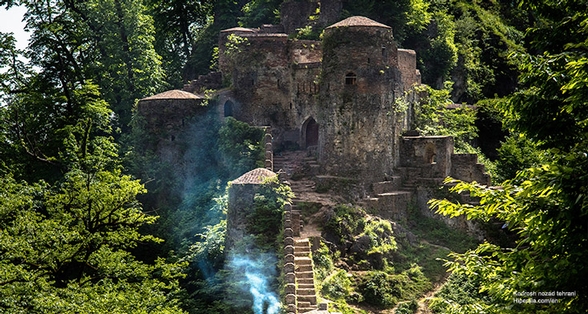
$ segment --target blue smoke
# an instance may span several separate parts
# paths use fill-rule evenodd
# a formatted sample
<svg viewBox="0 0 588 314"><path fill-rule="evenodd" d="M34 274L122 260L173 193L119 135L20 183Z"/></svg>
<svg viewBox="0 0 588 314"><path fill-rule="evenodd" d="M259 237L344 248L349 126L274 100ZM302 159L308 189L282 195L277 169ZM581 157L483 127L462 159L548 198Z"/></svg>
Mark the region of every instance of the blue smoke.
<svg viewBox="0 0 588 314"><path fill-rule="evenodd" d="M280 310L281 305L276 294L269 287L268 282L268 278L275 277L275 257L265 254L259 254L258 258L255 260L245 256L237 255L230 256L229 265L235 275L241 274L245 276L246 281L238 281L242 288L250 292L253 299L252 309L255 314L278 314Z"/></svg>

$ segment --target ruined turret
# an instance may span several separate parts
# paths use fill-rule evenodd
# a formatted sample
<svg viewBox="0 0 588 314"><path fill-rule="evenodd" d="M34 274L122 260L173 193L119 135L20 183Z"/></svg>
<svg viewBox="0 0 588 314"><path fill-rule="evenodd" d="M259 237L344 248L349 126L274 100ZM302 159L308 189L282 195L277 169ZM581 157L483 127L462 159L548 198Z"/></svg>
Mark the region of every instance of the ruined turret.
<svg viewBox="0 0 588 314"><path fill-rule="evenodd" d="M258 192L261 186L266 180L277 176L277 174L267 169L262 168L258 168L245 173L240 177L230 182L227 218L227 232L225 242L225 252L228 252L247 235L248 223L247 217L255 210L254 203L255 196Z"/></svg>
<svg viewBox="0 0 588 314"><path fill-rule="evenodd" d="M398 136L402 129L404 110L396 105L396 99L402 96L404 89L398 64L398 52L391 27L361 16L354 16L327 27L323 36L323 53L320 94L322 114L317 117L317 121L321 127L319 137L319 161L328 173L370 181L392 171L398 161Z"/></svg>

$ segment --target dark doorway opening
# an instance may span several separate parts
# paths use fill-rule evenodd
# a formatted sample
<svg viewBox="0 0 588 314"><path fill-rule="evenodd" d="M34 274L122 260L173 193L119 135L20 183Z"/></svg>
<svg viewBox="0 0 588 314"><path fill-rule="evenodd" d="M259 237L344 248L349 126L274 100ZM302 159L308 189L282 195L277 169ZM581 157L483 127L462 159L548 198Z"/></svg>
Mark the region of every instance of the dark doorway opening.
<svg viewBox="0 0 588 314"><path fill-rule="evenodd" d="M234 105L232 101L229 100L225 102L224 107L224 117L232 117L233 115L233 109Z"/></svg>
<svg viewBox="0 0 588 314"><path fill-rule="evenodd" d="M318 145L319 133L319 126L317 122L312 117L307 120L305 130L306 138L305 143L305 147L307 148L312 146L316 146Z"/></svg>

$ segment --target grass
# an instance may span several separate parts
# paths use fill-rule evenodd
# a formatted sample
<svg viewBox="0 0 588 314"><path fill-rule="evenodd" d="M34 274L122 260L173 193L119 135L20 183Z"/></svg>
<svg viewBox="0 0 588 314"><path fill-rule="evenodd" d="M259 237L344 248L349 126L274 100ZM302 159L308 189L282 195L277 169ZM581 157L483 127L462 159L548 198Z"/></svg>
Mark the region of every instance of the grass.
<svg viewBox="0 0 588 314"><path fill-rule="evenodd" d="M478 243L475 238L462 231L449 227L441 220L426 216L413 206L409 211L409 216L408 223L410 231L427 242L432 244L445 247L457 253L462 253L468 250L477 247Z"/></svg>
<svg viewBox="0 0 588 314"><path fill-rule="evenodd" d="M406 237L397 238L398 245L398 249L395 253L394 260L394 267L401 271L408 269L415 264L421 266L423 274L432 282L435 283L443 281L447 275L446 269L443 265L448 253L453 252L464 252L477 246L477 242L475 239L464 232L448 227L443 221L423 215L414 205L409 211L408 223L410 232L417 236L419 240L417 244L409 242Z"/></svg>
<svg viewBox="0 0 588 314"><path fill-rule="evenodd" d="M442 282L448 277L444 262L450 252L463 252L478 245L476 240L464 232L448 227L444 222L424 215L414 208L410 212L407 220L408 230L416 236L409 241L410 237L393 234L390 221L371 218L360 208L339 205L335 210L336 215L324 227L340 238L341 244L363 236L369 236L372 248L377 250L384 260L383 267L375 266L356 254L346 257L345 261L351 269L345 270L337 267L341 255L329 251L323 244L315 256L315 272L320 282L320 288L323 296L332 301L331 308L344 313L357 313L356 306L366 309L389 309L399 304L400 313L412 313L416 301L434 286L433 284ZM311 213L318 211L310 204L301 210ZM347 254L342 251L343 258ZM361 266L367 263L366 268Z"/></svg>

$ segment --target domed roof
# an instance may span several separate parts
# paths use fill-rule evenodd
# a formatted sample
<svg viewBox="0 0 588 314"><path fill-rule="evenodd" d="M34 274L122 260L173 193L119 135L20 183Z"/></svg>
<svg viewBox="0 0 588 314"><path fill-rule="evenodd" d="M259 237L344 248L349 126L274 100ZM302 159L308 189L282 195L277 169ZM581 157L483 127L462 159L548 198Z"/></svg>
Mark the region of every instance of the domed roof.
<svg viewBox="0 0 588 314"><path fill-rule="evenodd" d="M244 174L240 177L232 181L232 184L259 184L263 183L266 178L270 178L278 175L277 174L267 169L263 168L258 168L248 172Z"/></svg>
<svg viewBox="0 0 588 314"><path fill-rule="evenodd" d="M188 92L180 90L170 90L165 92L158 94L145 98L141 99L144 100L167 100L188 99L194 99L196 100L205 99L205 97Z"/></svg>
<svg viewBox="0 0 588 314"><path fill-rule="evenodd" d="M366 17L360 16L353 16L327 27L327 29L343 27L377 27L391 29L391 27L381 23L375 21Z"/></svg>
<svg viewBox="0 0 588 314"><path fill-rule="evenodd" d="M254 30L249 28L239 27L232 27L234 28L225 29L220 31L221 33L232 32L246 32L250 33L255 31Z"/></svg>

